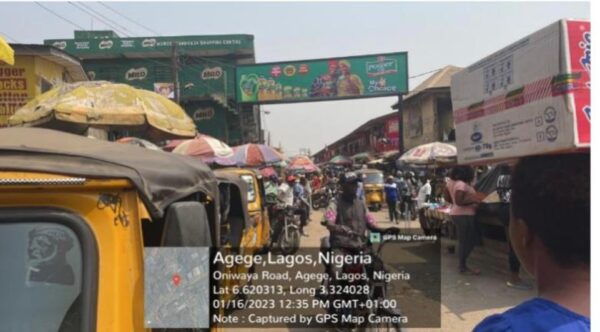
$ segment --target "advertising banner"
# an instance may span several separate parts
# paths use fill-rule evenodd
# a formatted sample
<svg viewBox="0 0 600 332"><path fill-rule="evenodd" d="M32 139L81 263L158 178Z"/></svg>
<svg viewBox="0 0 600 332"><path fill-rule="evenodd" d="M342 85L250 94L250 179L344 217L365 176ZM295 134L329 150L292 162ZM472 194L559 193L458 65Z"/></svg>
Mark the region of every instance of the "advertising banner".
<svg viewBox="0 0 600 332"><path fill-rule="evenodd" d="M456 139L459 163L478 163L517 158L530 155L565 152L590 145L589 69L591 65L589 54L589 22L562 20L542 29L510 45L457 73L452 77L451 88L453 113L456 130Z"/></svg>
<svg viewBox="0 0 600 332"><path fill-rule="evenodd" d="M591 67L591 33L589 21L566 21L568 37L568 47L570 63L570 71L581 75L580 82L584 83L575 87L578 92L574 94L575 114L576 118L577 138L579 144L590 144L591 114L591 104L590 99L591 81L590 77Z"/></svg>
<svg viewBox="0 0 600 332"><path fill-rule="evenodd" d="M159 94L166 98L173 99L175 98L174 87L174 83L154 83L154 92Z"/></svg>
<svg viewBox="0 0 600 332"><path fill-rule="evenodd" d="M408 93L408 80L407 53L396 53L326 59L271 63L239 66L236 70L236 81L237 101L243 103L278 103L301 102L359 98L398 95Z"/></svg>

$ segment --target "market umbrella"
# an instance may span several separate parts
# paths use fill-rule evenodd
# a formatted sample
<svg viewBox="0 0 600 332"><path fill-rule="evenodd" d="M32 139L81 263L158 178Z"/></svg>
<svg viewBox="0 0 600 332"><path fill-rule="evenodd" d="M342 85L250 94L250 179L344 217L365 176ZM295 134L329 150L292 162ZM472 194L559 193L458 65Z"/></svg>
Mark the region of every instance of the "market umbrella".
<svg viewBox="0 0 600 332"><path fill-rule="evenodd" d="M365 163L371 160L372 160L372 155L368 152L362 152L354 155L351 159L356 163Z"/></svg>
<svg viewBox="0 0 600 332"><path fill-rule="evenodd" d="M293 173L308 173L319 172L320 170L312 161L311 159L305 156L297 156L292 159L286 168L286 171Z"/></svg>
<svg viewBox="0 0 600 332"><path fill-rule="evenodd" d="M7 63L9 65L14 65L14 51L10 45L8 44L4 38L0 36L0 61L3 62Z"/></svg>
<svg viewBox="0 0 600 332"><path fill-rule="evenodd" d="M329 164L340 165L352 165L353 163L352 159L342 155L340 155L333 157L329 162Z"/></svg>
<svg viewBox="0 0 600 332"><path fill-rule="evenodd" d="M457 151L455 146L451 144L438 142L434 142L417 146L404 153L398 160L407 164L422 165L448 165L456 163Z"/></svg>
<svg viewBox="0 0 600 332"><path fill-rule="evenodd" d="M104 81L87 81L82 82L62 84L35 98L18 110L9 119L9 126L37 126L82 133L89 127L97 127L115 130L122 129L137 133L141 135L151 137L155 140L173 138L194 137L197 132L193 121L180 106L168 99L154 92L135 88L125 84L117 84Z"/></svg>
<svg viewBox="0 0 600 332"><path fill-rule="evenodd" d="M238 166L243 166L256 167L266 165L271 165L285 160L285 157L275 149L269 146L262 144L247 144L234 147L234 153L232 158Z"/></svg>
<svg viewBox="0 0 600 332"><path fill-rule="evenodd" d="M135 145L140 147L149 149L151 150L162 151L158 146L151 142L137 137L124 137L116 141L118 143Z"/></svg>
<svg viewBox="0 0 600 332"><path fill-rule="evenodd" d="M234 165L233 160L227 159L233 156L233 149L223 142L211 136L199 134L195 139L184 140L171 151L174 153L191 156L201 160L207 164L215 163L223 165Z"/></svg>
<svg viewBox="0 0 600 332"><path fill-rule="evenodd" d="M273 167L267 167L260 169L260 171L261 175L265 178L269 178L272 176L277 176L277 173Z"/></svg>

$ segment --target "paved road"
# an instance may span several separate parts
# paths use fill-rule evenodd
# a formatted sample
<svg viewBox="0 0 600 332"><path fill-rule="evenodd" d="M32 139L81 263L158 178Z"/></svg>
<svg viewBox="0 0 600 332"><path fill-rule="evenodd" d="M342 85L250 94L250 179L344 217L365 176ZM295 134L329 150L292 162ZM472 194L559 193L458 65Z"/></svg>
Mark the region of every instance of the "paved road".
<svg viewBox="0 0 600 332"><path fill-rule="evenodd" d="M495 255L486 255L486 249L477 248L472 255L473 264L482 270L482 275L478 276L463 275L458 272L456 255L448 253L446 249L448 240L442 241L441 256L441 328L415 328L402 330L419 332L432 331L469 331L479 322L488 315L500 313L521 302L534 296L534 292L516 290L506 287L505 282L507 274L504 268L507 264L507 260ZM312 221L307 227L308 237L302 237L302 247L319 247L320 238L329 235L327 231L319 222L323 216L320 210L312 213ZM396 226L416 229L420 228L418 222L410 222L402 221L400 225L393 225L387 221L387 210L383 211L374 214L379 226L383 227ZM287 331L291 329L270 329L270 331ZM261 331L264 329L244 329L251 331ZM296 332L304 329L295 329Z"/></svg>

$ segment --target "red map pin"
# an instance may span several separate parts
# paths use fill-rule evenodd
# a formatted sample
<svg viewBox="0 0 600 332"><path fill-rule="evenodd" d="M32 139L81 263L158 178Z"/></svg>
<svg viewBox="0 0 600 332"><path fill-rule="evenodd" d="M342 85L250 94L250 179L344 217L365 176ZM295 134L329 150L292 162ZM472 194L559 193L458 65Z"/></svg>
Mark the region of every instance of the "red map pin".
<svg viewBox="0 0 600 332"><path fill-rule="evenodd" d="M181 279L180 275L176 273L176 274L173 275L172 280L175 286L178 286L181 280Z"/></svg>

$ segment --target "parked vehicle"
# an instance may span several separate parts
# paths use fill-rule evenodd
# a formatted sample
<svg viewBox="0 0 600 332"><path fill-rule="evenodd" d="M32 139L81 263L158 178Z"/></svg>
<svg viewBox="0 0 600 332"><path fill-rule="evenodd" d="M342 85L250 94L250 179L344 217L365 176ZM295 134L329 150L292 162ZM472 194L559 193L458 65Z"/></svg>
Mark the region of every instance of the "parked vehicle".
<svg viewBox="0 0 600 332"><path fill-rule="evenodd" d="M8 128L0 131L0 263L3 267L0 306L3 316L2 326L8 330L35 331L51 329L61 331L146 331L144 321L144 247L218 247L220 238L219 215L219 193L216 177L207 166L188 157L121 144L96 140L51 130L35 128ZM48 267L49 262L56 263L51 274L33 276ZM29 283L34 279L40 281L34 287Z"/></svg>
<svg viewBox="0 0 600 332"><path fill-rule="evenodd" d="M384 177L383 172L379 170L369 169L364 169L357 172L363 176L363 181L365 196L365 201L368 207L372 211L380 211L384 202Z"/></svg>
<svg viewBox="0 0 600 332"><path fill-rule="evenodd" d="M252 231L249 230L247 237L254 233L255 241L252 242L257 249L261 249L269 246L270 242L271 227L266 202L264 187L262 177L259 172L252 169L238 168L226 168L215 171L221 174L227 173L235 175L246 183L248 211Z"/></svg>
<svg viewBox="0 0 600 332"><path fill-rule="evenodd" d="M329 202L333 196L333 191L331 187L332 186L323 186L323 187L313 193L311 197L311 201L312 209L314 210L318 210L322 208L326 208Z"/></svg>
<svg viewBox="0 0 600 332"><path fill-rule="evenodd" d="M294 214L294 207L286 206L280 204L273 206L274 218L271 236L272 241L271 246L272 249L278 249L283 255L290 255L296 253L300 246L300 221L299 216Z"/></svg>
<svg viewBox="0 0 600 332"><path fill-rule="evenodd" d="M373 271L385 271L385 265L381 259L382 250L388 241L382 242L375 251L367 237L361 234L349 233L364 240L366 247L360 250L365 253L370 253L373 257L373 263L370 268L361 263L344 264L341 270L342 275L359 275L367 277L355 278L346 278L338 281L331 265L325 265L325 272L331 277L323 279L317 296L332 303L336 300L356 300L365 305L361 307L341 308L337 309L333 306L329 306L329 314L336 315L350 315L354 317L364 317L371 316L395 318L396 322L387 322L374 325L369 323L366 318L362 324L344 324L341 329L351 331L355 330L374 331L401 331L401 313L398 309L398 302L394 299L390 299L388 295L388 284L385 280L373 278ZM329 248L329 237L321 238L321 245L320 249L323 254L331 252L344 255L353 254L342 248ZM399 234L399 229L393 227L384 230L383 234ZM338 288L337 287L355 290L350 293L342 293L330 290ZM329 221L323 220L322 225L326 226Z"/></svg>

